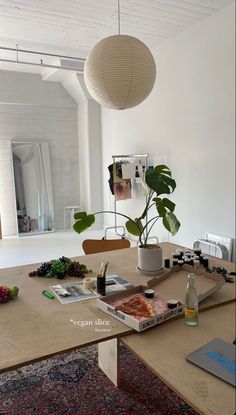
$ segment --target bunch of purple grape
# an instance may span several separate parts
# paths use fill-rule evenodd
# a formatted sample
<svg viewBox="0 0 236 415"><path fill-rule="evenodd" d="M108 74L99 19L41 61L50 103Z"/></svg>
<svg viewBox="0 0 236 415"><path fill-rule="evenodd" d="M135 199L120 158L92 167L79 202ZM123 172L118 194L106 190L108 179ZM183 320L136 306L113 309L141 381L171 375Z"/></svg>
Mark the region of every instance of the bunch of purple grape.
<svg viewBox="0 0 236 415"><path fill-rule="evenodd" d="M50 262L46 262L44 263L38 268L36 272L37 272L37 276L42 277L47 276L47 275L51 269L52 268L52 264Z"/></svg>
<svg viewBox="0 0 236 415"><path fill-rule="evenodd" d="M18 287L14 287L12 288L5 286L0 286L0 304L3 303L5 303L12 299L15 299L17 296L19 292L19 291Z"/></svg>
<svg viewBox="0 0 236 415"><path fill-rule="evenodd" d="M0 303L4 303L8 302L10 295L9 291L8 291L7 287L2 287L4 286L0 287Z"/></svg>
<svg viewBox="0 0 236 415"><path fill-rule="evenodd" d="M75 276L83 278L89 271L85 265L81 264L77 261L72 261L69 267L69 268L66 273L69 276Z"/></svg>

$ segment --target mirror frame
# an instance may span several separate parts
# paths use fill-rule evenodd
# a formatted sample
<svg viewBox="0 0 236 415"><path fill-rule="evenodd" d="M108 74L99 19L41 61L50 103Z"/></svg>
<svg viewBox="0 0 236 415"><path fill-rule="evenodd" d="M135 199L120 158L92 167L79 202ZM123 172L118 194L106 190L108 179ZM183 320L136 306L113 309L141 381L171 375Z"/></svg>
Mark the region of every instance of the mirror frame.
<svg viewBox="0 0 236 415"><path fill-rule="evenodd" d="M51 171L50 154L49 149L49 145L47 141L37 140L33 141L11 141L11 145L12 167L13 177L14 189L15 211L17 234L19 237L30 236L41 234L50 233L55 232L54 223L54 212L53 201L52 190ZM46 176L44 181L46 189L51 219L52 227L51 229L41 230L39 229L34 231L24 232L19 232L19 227L17 211L16 186L15 179L14 167L13 150L13 146L20 144L47 144L47 155L48 159L46 163L48 167L45 176Z"/></svg>

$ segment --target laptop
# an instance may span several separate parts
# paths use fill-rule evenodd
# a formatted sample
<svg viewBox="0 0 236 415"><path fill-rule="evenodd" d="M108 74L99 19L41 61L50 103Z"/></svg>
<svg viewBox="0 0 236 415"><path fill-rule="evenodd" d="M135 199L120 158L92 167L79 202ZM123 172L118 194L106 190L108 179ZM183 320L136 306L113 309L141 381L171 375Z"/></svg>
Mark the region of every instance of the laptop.
<svg viewBox="0 0 236 415"><path fill-rule="evenodd" d="M194 364L216 376L222 379L226 382L236 387L236 348L235 344L227 342L221 339L216 338L210 342L204 345L186 356L186 360Z"/></svg>

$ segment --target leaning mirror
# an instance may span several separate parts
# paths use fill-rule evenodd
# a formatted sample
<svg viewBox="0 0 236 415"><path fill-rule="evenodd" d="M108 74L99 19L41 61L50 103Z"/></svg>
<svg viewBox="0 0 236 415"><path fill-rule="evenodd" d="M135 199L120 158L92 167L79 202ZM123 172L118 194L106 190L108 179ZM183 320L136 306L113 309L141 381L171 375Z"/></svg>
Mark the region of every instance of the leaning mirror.
<svg viewBox="0 0 236 415"><path fill-rule="evenodd" d="M49 153L48 142L19 142L17 143L12 143L12 155L14 176L18 234L22 236L34 233L39 233L53 231L53 224L54 220L53 209L52 190Z"/></svg>

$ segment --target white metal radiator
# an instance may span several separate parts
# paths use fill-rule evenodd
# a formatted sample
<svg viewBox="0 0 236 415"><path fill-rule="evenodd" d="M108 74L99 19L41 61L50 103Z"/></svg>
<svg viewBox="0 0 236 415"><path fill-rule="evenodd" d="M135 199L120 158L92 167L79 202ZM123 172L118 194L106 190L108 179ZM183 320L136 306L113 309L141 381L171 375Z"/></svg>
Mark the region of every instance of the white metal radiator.
<svg viewBox="0 0 236 415"><path fill-rule="evenodd" d="M232 251L233 239L228 237L218 235L211 233L206 233L204 239L199 239L194 241L193 244L193 248L201 248L202 252L219 258L224 260L231 261Z"/></svg>

